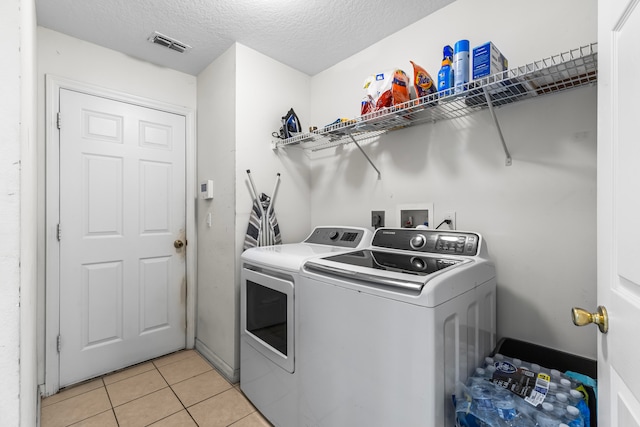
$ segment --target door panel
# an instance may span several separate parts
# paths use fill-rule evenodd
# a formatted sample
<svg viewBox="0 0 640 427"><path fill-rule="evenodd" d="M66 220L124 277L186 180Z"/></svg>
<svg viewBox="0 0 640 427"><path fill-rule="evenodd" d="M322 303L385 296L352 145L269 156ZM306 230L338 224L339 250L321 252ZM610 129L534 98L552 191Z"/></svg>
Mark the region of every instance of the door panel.
<svg viewBox="0 0 640 427"><path fill-rule="evenodd" d="M84 298L83 305L85 309L81 323L84 327L83 334L82 347L86 348L110 342L122 340L122 299L123 273L122 262L108 262L81 266L83 270L81 291Z"/></svg>
<svg viewBox="0 0 640 427"><path fill-rule="evenodd" d="M173 242L185 234L185 117L169 113L68 90L60 89L61 128L60 133L60 222L62 230L60 244L60 387L149 359L185 347L185 248L174 249Z"/></svg>
<svg viewBox="0 0 640 427"><path fill-rule="evenodd" d="M609 332L598 337L598 422L604 426L638 426L640 422L640 372L636 368L640 355L640 343L634 338L637 334L637 319L640 315L640 252L637 219L640 214L640 170L637 165L640 154L640 146L637 142L637 100L640 95L636 72L640 69L640 9L638 0L600 0L598 6L598 59L599 63L598 86L598 303L606 307L609 315Z"/></svg>

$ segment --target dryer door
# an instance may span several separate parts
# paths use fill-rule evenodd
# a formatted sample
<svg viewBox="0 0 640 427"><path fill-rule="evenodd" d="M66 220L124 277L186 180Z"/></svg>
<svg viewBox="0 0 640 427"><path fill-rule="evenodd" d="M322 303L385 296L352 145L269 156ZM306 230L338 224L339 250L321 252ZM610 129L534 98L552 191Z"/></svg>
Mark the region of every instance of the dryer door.
<svg viewBox="0 0 640 427"><path fill-rule="evenodd" d="M289 372L294 372L294 284L292 279L288 280L263 272L254 271L245 267L242 272L241 295L241 338L266 357Z"/></svg>

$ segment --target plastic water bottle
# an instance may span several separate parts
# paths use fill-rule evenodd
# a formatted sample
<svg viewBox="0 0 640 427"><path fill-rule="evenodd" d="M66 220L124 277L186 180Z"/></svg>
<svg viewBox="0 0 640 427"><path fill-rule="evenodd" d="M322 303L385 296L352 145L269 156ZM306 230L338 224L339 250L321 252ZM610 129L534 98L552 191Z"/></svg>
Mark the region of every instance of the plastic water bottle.
<svg viewBox="0 0 640 427"><path fill-rule="evenodd" d="M487 379L491 380L493 377L494 372L495 374L496 368L494 365L488 365L485 369Z"/></svg>
<svg viewBox="0 0 640 427"><path fill-rule="evenodd" d="M566 412L563 421L570 427L586 427L583 419L578 408L570 405L566 407Z"/></svg>
<svg viewBox="0 0 640 427"><path fill-rule="evenodd" d="M557 392L554 397L558 404L566 406L569 405L569 400L567 394L563 392Z"/></svg>
<svg viewBox="0 0 640 427"><path fill-rule="evenodd" d="M499 418L498 425L512 427L535 427L535 422L523 411L519 411L518 405L511 392L504 390L496 393L493 403Z"/></svg>
<svg viewBox="0 0 640 427"><path fill-rule="evenodd" d="M501 419L505 420L509 420L513 419L517 415L516 406L515 402L513 398L512 393L506 390L495 390L493 396L493 404L498 415Z"/></svg>
<svg viewBox="0 0 640 427"><path fill-rule="evenodd" d="M481 385L486 383L488 378L485 369L481 368L476 368L476 369L473 374L468 380L468 385L470 386L477 385Z"/></svg>
<svg viewBox="0 0 640 427"><path fill-rule="evenodd" d="M469 76L469 40L462 39L455 43L454 48L454 56L453 60L454 76L455 92L458 93L462 92L468 88Z"/></svg>
<svg viewBox="0 0 640 427"><path fill-rule="evenodd" d="M487 426L495 427L499 426L500 421L493 403L492 399L495 388L492 384L485 384L487 385L479 384L475 384L470 387L470 390L473 400L471 408L472 414L479 420Z"/></svg>
<svg viewBox="0 0 640 427"><path fill-rule="evenodd" d="M562 378L561 377L559 386L562 391L569 392L572 388L572 384L570 380L566 378Z"/></svg>
<svg viewBox="0 0 640 427"><path fill-rule="evenodd" d="M568 396L571 406L575 406L579 410L582 417L584 421L585 425L590 425L590 419L591 415L587 404L584 400L583 395L579 390L571 389Z"/></svg>
<svg viewBox="0 0 640 427"><path fill-rule="evenodd" d="M555 411L554 405L546 402L542 404L542 411L538 412L536 417L537 423L539 427L557 427L561 420L556 416Z"/></svg>

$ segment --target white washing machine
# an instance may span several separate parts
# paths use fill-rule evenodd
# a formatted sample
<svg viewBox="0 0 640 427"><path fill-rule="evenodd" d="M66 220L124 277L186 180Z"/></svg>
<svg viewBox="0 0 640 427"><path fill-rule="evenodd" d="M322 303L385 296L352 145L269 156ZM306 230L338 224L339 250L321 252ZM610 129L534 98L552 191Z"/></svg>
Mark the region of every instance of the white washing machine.
<svg viewBox="0 0 640 427"><path fill-rule="evenodd" d="M297 373L299 332L297 326L299 312L297 295L300 270L305 261L321 256L342 253L370 245L372 233L368 229L349 227L316 227L310 235L301 243L252 248L245 251L241 257L242 267L241 278L240 381L241 390L270 422L279 427L298 427Z"/></svg>
<svg viewBox="0 0 640 427"><path fill-rule="evenodd" d="M495 266L489 259L484 239L478 233L451 231L382 228L375 232L370 248L311 259L304 264L296 295L299 305L297 363L299 420L299 427L417 426L438 427L455 425L452 398L458 381L463 381L495 347L496 291Z"/></svg>

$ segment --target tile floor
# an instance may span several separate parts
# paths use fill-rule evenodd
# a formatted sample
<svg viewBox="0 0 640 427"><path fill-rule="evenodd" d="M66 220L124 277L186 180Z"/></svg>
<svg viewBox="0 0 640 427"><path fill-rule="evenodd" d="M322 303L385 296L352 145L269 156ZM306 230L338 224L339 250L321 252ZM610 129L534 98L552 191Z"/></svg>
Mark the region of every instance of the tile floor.
<svg viewBox="0 0 640 427"><path fill-rule="evenodd" d="M41 427L73 426L78 427L127 427L131 426L178 427L201 426L266 427L271 426L240 391L239 384L232 385L216 371L203 357L193 350L184 350L70 387L42 400Z"/></svg>

